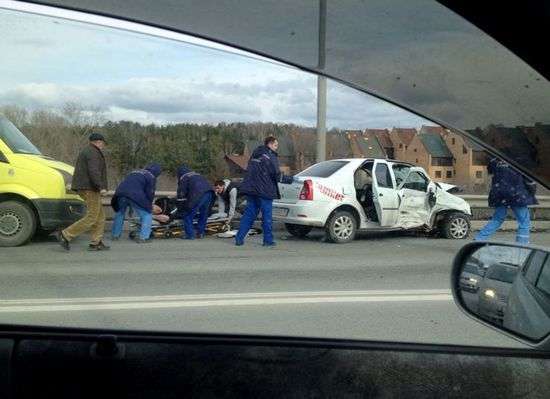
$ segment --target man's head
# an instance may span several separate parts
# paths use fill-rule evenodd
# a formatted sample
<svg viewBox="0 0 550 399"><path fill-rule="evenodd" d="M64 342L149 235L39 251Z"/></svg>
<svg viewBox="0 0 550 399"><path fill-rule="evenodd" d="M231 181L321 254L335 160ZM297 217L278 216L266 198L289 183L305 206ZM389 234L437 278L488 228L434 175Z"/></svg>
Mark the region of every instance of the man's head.
<svg viewBox="0 0 550 399"><path fill-rule="evenodd" d="M106 144L105 139L103 135L99 133L91 133L89 137L89 142L93 145L102 150L105 148Z"/></svg>
<svg viewBox="0 0 550 399"><path fill-rule="evenodd" d="M273 136L267 136L264 141L264 145L269 148L273 151L277 151L279 143L278 142L277 138Z"/></svg>
<svg viewBox="0 0 550 399"><path fill-rule="evenodd" d="M222 194L225 188L225 182L222 180L216 180L214 183L214 190L217 195Z"/></svg>

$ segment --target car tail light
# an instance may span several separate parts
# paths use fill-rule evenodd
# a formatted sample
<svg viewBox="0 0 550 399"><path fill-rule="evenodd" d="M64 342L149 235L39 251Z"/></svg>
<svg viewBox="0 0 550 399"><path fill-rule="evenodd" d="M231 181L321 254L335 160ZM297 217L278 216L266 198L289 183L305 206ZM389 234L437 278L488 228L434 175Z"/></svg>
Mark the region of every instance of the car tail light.
<svg viewBox="0 0 550 399"><path fill-rule="evenodd" d="M301 191L299 197L300 200L313 200L313 184L312 180L305 180Z"/></svg>

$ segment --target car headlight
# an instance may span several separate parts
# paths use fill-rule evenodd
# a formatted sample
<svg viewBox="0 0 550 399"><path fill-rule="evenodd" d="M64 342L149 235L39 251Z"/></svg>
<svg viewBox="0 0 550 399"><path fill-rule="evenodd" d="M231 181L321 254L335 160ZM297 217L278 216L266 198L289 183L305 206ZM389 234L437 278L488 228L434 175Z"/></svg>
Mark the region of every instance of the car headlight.
<svg viewBox="0 0 550 399"><path fill-rule="evenodd" d="M71 188L73 176L71 173L64 171L66 170L56 169L62 176L64 181L65 190L66 194L73 194L75 193Z"/></svg>
<svg viewBox="0 0 550 399"><path fill-rule="evenodd" d="M495 291L491 289L488 289L484 291L484 295L487 297L491 298L495 298L496 296L496 295Z"/></svg>

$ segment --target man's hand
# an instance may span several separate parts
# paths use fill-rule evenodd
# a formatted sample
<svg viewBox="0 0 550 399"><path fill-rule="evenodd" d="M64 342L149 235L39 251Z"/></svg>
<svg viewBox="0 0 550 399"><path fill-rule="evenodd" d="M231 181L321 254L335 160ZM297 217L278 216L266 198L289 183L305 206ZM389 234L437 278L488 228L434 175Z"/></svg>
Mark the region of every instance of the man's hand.
<svg viewBox="0 0 550 399"><path fill-rule="evenodd" d="M105 196L107 195L107 191L106 189L102 189L101 191L100 189L100 194L101 196Z"/></svg>

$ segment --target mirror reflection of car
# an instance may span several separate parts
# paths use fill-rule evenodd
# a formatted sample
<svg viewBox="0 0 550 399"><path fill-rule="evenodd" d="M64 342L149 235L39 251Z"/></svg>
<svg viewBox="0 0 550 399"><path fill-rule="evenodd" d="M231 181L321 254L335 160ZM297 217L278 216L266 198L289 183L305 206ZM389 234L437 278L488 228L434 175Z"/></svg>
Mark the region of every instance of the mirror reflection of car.
<svg viewBox="0 0 550 399"><path fill-rule="evenodd" d="M513 331L532 339L540 339L545 336L550 332L550 254L544 251L532 251L521 272L515 280L511 289L508 304L508 310L504 316L503 324L506 329Z"/></svg>
<svg viewBox="0 0 550 399"><path fill-rule="evenodd" d="M477 258L471 257L465 265L463 271L460 276L460 280L459 283L462 290L474 293L477 293L479 289L479 284L483 278L485 274L485 269L481 261L480 262Z"/></svg>
<svg viewBox="0 0 550 399"><path fill-rule="evenodd" d="M518 268L516 265L500 263L501 262L490 265L483 279L480 284L479 297L479 311L482 316L501 324L503 320L507 305L508 297L513 283L518 272Z"/></svg>
<svg viewBox="0 0 550 399"><path fill-rule="evenodd" d="M542 349L550 349L550 252L544 248L507 243L492 243L475 241L464 246L455 257L453 267L451 284L453 295L458 306L470 316L512 336L523 343ZM472 265L490 264L479 284L478 294L474 294L466 289L464 280L471 275Z"/></svg>
<svg viewBox="0 0 550 399"><path fill-rule="evenodd" d="M21 245L29 241L37 231L47 233L63 226L69 225L82 217L85 209L84 204L78 195L70 190L70 186L73 173L73 167L42 155L38 149L6 118L0 117L0 246L16 246Z"/></svg>
<svg viewBox="0 0 550 399"><path fill-rule="evenodd" d="M447 192L455 186L442 183L434 183L428 176L424 169L404 162L381 159L339 159L316 163L296 176L293 185L280 185L281 199L274 201L273 218L285 223L287 229L292 235L301 237L306 235L315 227L324 228L329 241L340 243L352 241L358 231L384 231L422 228L427 231L437 231L446 238L463 239L469 235L471 210L469 204L465 200ZM364 185L359 182L358 176L370 175L370 183Z"/></svg>

